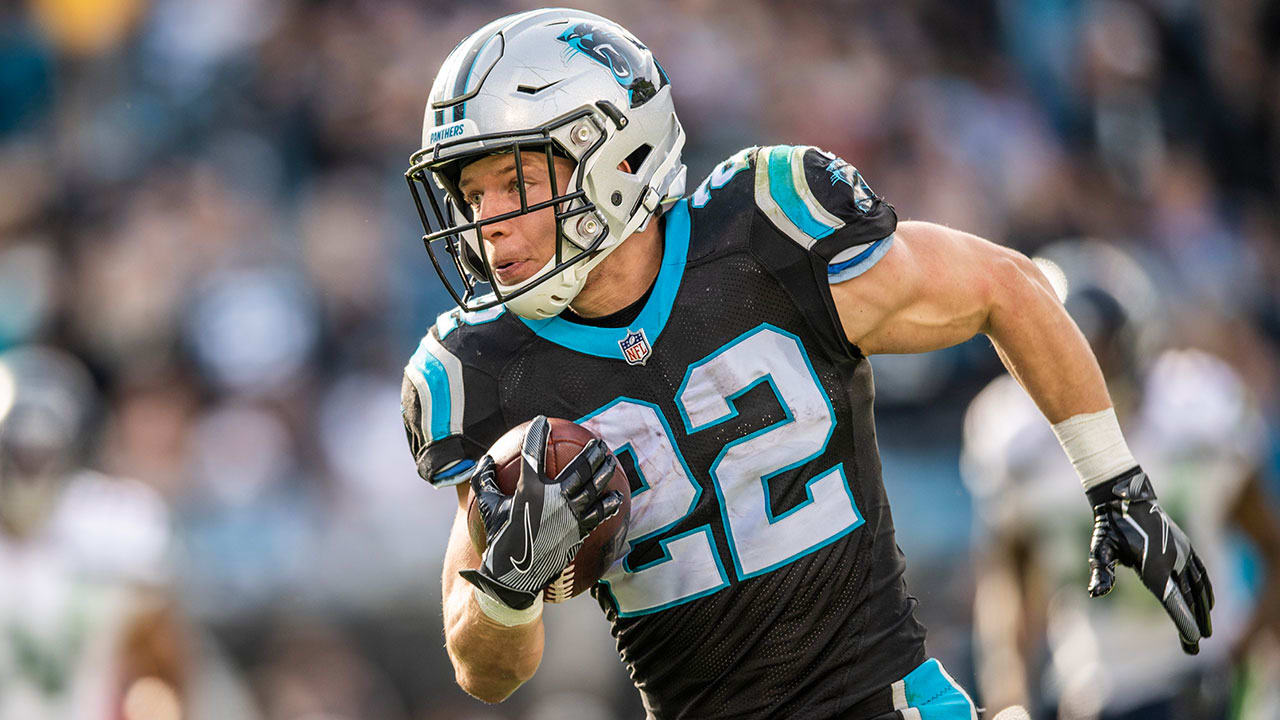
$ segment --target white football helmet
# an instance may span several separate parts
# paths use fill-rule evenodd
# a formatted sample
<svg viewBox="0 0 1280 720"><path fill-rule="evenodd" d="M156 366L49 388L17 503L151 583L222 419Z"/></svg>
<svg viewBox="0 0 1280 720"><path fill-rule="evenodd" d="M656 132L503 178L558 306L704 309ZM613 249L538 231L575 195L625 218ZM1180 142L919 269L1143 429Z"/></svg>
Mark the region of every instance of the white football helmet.
<svg viewBox="0 0 1280 720"><path fill-rule="evenodd" d="M73 468L84 448L84 435L96 403L97 392L89 371L76 357L52 347L31 345L10 349L0 354L0 529L23 537L43 524L61 492L68 472Z"/></svg>
<svg viewBox="0 0 1280 720"><path fill-rule="evenodd" d="M499 18L467 37L448 56L435 79L425 111L422 148L412 155L406 176L426 232L423 239L440 278L463 311L478 311L501 303L524 318L541 319L558 315L580 292L590 271L624 240L684 195L686 169L680 158L686 136L674 112L668 78L648 49L622 27L598 15L571 9L540 9ZM520 173L522 154L545 156L556 189L552 156L561 154L577 163L565 193L530 206L520 181L521 209L477 222L458 192L457 182L463 163L497 153L514 153ZM481 236L482 226L553 206L557 230L556 252L544 269L511 287L493 280ZM453 260L458 280L439 260L432 244L442 241ZM493 294L477 295L477 285L489 283ZM428 176L443 193L443 203L431 189ZM627 160L631 173L618 169Z"/></svg>

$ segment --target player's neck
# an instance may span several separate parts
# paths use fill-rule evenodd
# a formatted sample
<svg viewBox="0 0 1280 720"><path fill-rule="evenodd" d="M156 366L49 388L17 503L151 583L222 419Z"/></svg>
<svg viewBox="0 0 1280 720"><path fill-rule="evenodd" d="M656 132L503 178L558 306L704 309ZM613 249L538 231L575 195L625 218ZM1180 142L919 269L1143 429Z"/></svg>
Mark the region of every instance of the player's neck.
<svg viewBox="0 0 1280 720"><path fill-rule="evenodd" d="M589 318L606 316L626 308L644 296L655 280L661 266L663 250L662 222L652 221L645 230L626 239L592 271L584 287L569 307L578 315Z"/></svg>

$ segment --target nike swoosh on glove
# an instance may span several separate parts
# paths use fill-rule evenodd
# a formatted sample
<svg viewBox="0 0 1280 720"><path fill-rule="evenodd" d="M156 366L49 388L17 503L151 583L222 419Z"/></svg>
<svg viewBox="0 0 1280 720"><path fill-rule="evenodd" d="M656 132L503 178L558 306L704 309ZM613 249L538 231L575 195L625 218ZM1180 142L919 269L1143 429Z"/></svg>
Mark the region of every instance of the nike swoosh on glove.
<svg viewBox="0 0 1280 720"><path fill-rule="evenodd" d="M1210 612L1214 604L1213 590L1207 572L1184 533L1156 502L1156 496L1148 478L1139 466L1088 490L1087 494L1095 519L1090 551L1091 576L1088 590L1091 596L1100 597L1110 592L1115 582L1116 561L1135 569L1144 584L1161 602L1177 628L1184 653L1195 655L1199 650L1199 641L1212 635Z"/></svg>
<svg viewBox="0 0 1280 720"><path fill-rule="evenodd" d="M513 494L504 494L497 484L495 463L489 454L480 460L470 479L485 526L487 541L480 568L459 571L462 577L488 595L514 609L530 608L540 591L566 568L592 530L619 510L623 501L618 491L605 491L618 461L601 440L593 438L554 479L546 477L545 457L550 428L546 416L537 416L527 429L522 447L520 476Z"/></svg>

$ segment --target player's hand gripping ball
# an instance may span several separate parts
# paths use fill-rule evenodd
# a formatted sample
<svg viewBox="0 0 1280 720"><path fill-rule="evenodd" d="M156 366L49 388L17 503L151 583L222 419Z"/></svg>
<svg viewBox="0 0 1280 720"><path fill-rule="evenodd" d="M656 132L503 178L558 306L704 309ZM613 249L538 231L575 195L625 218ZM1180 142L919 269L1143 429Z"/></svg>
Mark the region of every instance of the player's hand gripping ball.
<svg viewBox="0 0 1280 720"><path fill-rule="evenodd" d="M473 545L483 559L480 569L462 571L463 578L512 607L529 607L539 589L548 602L561 602L588 590L625 550L630 507L630 486L626 474L604 442L588 430L568 420L540 416L508 431L492 447L472 475L472 495L468 510L468 526Z"/></svg>

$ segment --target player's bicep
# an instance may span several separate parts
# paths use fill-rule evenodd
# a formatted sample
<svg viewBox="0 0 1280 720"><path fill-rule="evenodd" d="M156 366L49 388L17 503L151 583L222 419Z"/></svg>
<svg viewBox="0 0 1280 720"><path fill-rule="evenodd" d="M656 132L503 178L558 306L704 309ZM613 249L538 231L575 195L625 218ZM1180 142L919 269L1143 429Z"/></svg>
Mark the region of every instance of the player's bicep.
<svg viewBox="0 0 1280 720"><path fill-rule="evenodd" d="M895 233L895 243L875 265L857 278L832 284L831 291L845 337L865 354L926 352L960 343L983 331L996 290L1014 253L977 237L930 223L902 222Z"/></svg>

